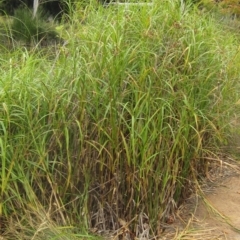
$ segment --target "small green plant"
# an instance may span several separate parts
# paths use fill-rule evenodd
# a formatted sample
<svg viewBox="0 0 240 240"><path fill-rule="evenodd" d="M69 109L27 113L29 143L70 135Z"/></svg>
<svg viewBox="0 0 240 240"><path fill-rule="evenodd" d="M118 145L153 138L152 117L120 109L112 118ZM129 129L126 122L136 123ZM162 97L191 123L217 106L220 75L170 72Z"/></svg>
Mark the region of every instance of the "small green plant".
<svg viewBox="0 0 240 240"><path fill-rule="evenodd" d="M26 8L20 8L15 11L12 23L11 28L13 35L16 40L22 40L29 43L35 41L33 42L37 42L44 38L48 37L52 38L56 38L57 35L51 27L52 27L51 23L47 23L46 21L47 17L40 11L38 11L38 13L34 18L32 13L33 12Z"/></svg>

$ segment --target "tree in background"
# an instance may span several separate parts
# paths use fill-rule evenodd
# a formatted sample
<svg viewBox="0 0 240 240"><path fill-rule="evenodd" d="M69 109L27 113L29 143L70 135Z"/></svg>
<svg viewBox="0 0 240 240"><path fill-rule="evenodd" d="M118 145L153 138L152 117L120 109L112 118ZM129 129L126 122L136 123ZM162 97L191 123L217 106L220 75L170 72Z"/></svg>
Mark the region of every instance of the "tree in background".
<svg viewBox="0 0 240 240"><path fill-rule="evenodd" d="M35 19L37 11L39 4L39 0L33 0L33 16Z"/></svg>

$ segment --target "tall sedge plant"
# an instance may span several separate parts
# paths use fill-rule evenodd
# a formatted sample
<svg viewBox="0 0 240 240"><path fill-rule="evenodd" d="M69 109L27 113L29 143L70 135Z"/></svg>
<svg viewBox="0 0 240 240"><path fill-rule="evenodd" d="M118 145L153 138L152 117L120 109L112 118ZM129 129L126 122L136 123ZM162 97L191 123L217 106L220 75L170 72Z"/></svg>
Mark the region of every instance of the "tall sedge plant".
<svg viewBox="0 0 240 240"><path fill-rule="evenodd" d="M227 114L231 106L227 93L236 83L227 77L232 74L237 78L237 72L226 68L235 50L234 39L229 36L225 36L210 16L203 17L193 10L187 8L183 11L175 1L164 1L159 4L142 6L132 5L125 9L123 5L97 9L90 7L79 11L87 17L85 23L80 26L72 25L63 34L67 39L68 43L47 54L19 50L6 58L2 71L0 116L1 182L1 213L8 222L12 215L16 223L31 226L32 231L22 230L26 235L32 237L36 229L29 222L29 211L40 211L60 225L73 226L75 231L81 231L89 227L98 231L124 229L129 232L133 232L139 237L150 237L154 234L161 234L161 222L169 222L174 216L174 210L189 193L194 174L203 174L207 163L204 158L210 154L224 135ZM78 21L73 19L72 24ZM39 222L39 218L33 217Z"/></svg>

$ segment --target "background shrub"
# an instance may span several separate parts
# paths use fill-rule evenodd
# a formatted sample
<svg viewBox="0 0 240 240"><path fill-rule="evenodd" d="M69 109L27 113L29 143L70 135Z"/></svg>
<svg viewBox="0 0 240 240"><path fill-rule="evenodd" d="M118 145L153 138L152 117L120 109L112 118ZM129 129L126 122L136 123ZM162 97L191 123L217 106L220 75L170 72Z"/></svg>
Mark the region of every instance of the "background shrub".
<svg viewBox="0 0 240 240"><path fill-rule="evenodd" d="M33 42L33 41L37 42L44 38L46 38L57 39L57 35L54 31L51 24L46 22L47 16L42 13L43 12L38 12L37 16L33 19L32 11L26 8L20 8L16 10L15 11L14 18L13 18L11 26L11 30L15 39L22 40L23 40L28 43Z"/></svg>

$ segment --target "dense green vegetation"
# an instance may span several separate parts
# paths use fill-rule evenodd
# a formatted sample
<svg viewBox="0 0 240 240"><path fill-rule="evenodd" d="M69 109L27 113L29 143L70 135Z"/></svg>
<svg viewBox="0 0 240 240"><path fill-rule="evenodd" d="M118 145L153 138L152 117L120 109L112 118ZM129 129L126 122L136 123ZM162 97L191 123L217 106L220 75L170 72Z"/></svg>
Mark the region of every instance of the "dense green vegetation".
<svg viewBox="0 0 240 240"><path fill-rule="evenodd" d="M84 9L80 6L72 12L71 21L58 26L56 30L64 42L41 47L36 41L30 46L18 41L18 35L13 35L12 20L2 23L1 34L7 42L1 42L0 51L0 159L0 206L1 226L7 239L74 239L88 237L86 233L90 228L97 232L121 229L117 234L122 235L124 230L146 238L161 233L161 222L169 222L174 216L175 209L194 189L194 182L198 177L203 176L208 165L208 156L215 157L221 145L226 143L229 132L229 120L237 107L238 94L237 87L239 76L238 36L233 33L217 21L214 14L207 13L176 1L163 1L152 5L112 6L105 8L100 5L91 4Z"/></svg>
<svg viewBox="0 0 240 240"><path fill-rule="evenodd" d="M37 16L33 18L32 12L28 9L24 8L21 8L16 10L13 19L12 17L11 31L14 38L18 40L22 40L27 43L29 43L34 42L35 44L42 40L48 37L48 41L51 40L57 40L57 35L53 28L52 24L46 21L47 19L47 15L44 15L43 12L37 14Z"/></svg>

